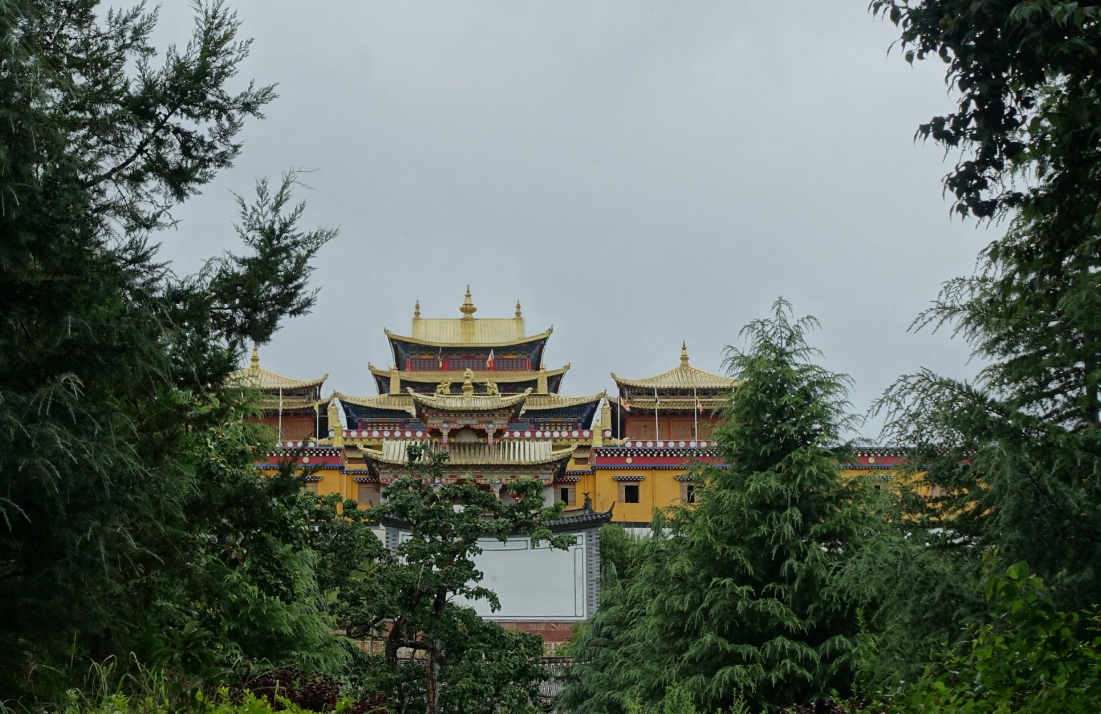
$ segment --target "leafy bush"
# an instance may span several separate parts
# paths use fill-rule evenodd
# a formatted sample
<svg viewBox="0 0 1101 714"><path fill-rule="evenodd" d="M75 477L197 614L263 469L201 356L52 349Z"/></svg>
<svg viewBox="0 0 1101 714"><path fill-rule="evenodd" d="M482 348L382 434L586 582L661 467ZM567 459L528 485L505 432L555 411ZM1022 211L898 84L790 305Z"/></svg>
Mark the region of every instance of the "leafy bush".
<svg viewBox="0 0 1101 714"><path fill-rule="evenodd" d="M930 666L923 677L903 696L900 706L892 710L900 713L919 712L926 714L985 714L990 713L1039 714L1044 713L1083 714L1096 712L1101 698L1101 638L1096 613L1090 614L1088 625L1076 613L1059 612L1041 578L1033 576L1024 562L1009 567L1005 574L989 578L986 597L994 607L988 623L968 629L967 636L946 654L944 663ZM1087 642L1075 633L1084 631L1091 638Z"/></svg>
<svg viewBox="0 0 1101 714"><path fill-rule="evenodd" d="M345 714L362 714L386 711L387 699L382 693L350 690L340 679L325 673L303 671L300 667L292 666L266 671L246 678L242 684L231 693L234 701L242 701L245 694L249 693L263 698L276 709L283 709L285 701L301 709L317 712L341 711Z"/></svg>
<svg viewBox="0 0 1101 714"><path fill-rule="evenodd" d="M148 697L131 697L121 694L109 695L94 702L74 689L69 693L68 700L56 710L56 714L168 714L180 711L164 701ZM281 696L274 700L249 692L236 699L223 689L215 697L199 697L198 710L204 714L274 714L279 711L291 714L313 714L313 712ZM336 702L334 710L338 714L366 714L370 712L384 713L385 709L376 708L364 709L346 699Z"/></svg>

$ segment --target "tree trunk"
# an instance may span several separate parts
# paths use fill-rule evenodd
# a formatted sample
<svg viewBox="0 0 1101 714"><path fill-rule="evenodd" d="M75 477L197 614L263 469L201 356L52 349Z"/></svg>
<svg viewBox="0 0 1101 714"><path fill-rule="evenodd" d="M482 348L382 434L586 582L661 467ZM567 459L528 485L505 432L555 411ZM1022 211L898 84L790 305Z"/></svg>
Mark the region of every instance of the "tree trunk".
<svg viewBox="0 0 1101 714"><path fill-rule="evenodd" d="M437 709L436 702L435 655L430 649L427 654L426 679L425 714L436 714Z"/></svg>
<svg viewBox="0 0 1101 714"><path fill-rule="evenodd" d="M398 652L402 638L402 632L404 628L405 616L400 616L393 621L389 632L386 637L385 656L387 665L392 673L397 672L397 666Z"/></svg>

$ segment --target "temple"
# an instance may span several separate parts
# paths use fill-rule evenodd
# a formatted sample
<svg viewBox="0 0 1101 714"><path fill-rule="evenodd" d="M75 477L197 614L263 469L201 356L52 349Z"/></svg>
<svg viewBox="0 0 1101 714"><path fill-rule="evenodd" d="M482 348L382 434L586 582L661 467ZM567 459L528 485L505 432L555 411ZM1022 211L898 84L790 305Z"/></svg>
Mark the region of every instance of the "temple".
<svg viewBox="0 0 1101 714"><path fill-rule="evenodd" d="M347 466L361 467L365 474L356 477L357 483L384 486L405 468L408 446L416 445L449 452L447 478L467 477L507 498L509 481L532 477L544 482L548 502L565 493L567 506L576 504L572 482L561 479L571 462L586 459L593 444L612 434L609 426L592 424L607 393L576 397L558 394L569 365L548 371L543 364L543 352L553 328L528 336L519 301L513 318L477 318L469 286L457 318L422 318L419 301L415 307L409 337L385 330L395 362L387 371L368 365L380 394L363 398L334 392L329 404L338 403L343 428L331 417L326 421L330 444L344 448ZM377 497L372 488L360 488L369 504Z"/></svg>
<svg viewBox="0 0 1101 714"><path fill-rule="evenodd" d="M567 638L573 623L593 615L599 595L599 527L613 518L614 503L601 510L577 498L575 469L588 463L590 453L612 435L605 393L570 397L559 393L568 365L548 371L542 360L551 329L528 336L519 302L513 318L477 318L469 286L456 318L425 318L417 302L408 336L385 330L394 362L385 370L368 365L379 394L361 397L334 392L327 400L320 397L321 380L299 382L262 370L255 349L251 365L234 376L243 383L259 388L264 396L264 421L278 433L280 451L256 466L269 472L290 453L305 467L308 490L322 494L336 493L365 507L379 503L384 487L408 469L409 446L448 452L442 478L447 481L468 480L503 499L511 499L509 484L523 478L542 482L547 505L562 499L568 508L553 530L573 534L577 543L567 552L532 547L524 537L483 543L479 567L495 585L503 609L483 616L539 633L552 645ZM383 538L395 547L402 537L400 524L386 523ZM508 574L527 572L523 586Z"/></svg>
<svg viewBox="0 0 1101 714"><path fill-rule="evenodd" d="M261 369L255 348L249 365L234 377L262 393L263 420L278 435L278 450L256 464L269 474L290 454L304 466L309 491L340 495L365 507L379 503L385 486L406 470L410 445L448 452L444 480L468 480L506 500L510 481L534 478L543 484L545 503L564 502L566 511L553 530L574 534L578 544L568 552L534 548L523 537L483 543L479 566L501 600L502 609L484 617L541 634L549 650L568 637L573 624L594 614L599 595L599 527L609 521L635 528L648 527L656 508L694 501L693 467L697 464L723 464L711 438L737 388L737 380L693 367L683 342L678 365L656 376L628 380L611 374L617 395L564 396L560 391L569 364L548 371L543 356L553 328L528 336L519 302L511 318L478 318L469 286L456 318L424 318L417 302L408 336L385 330L393 362L387 370L368 365L378 393L367 397L335 393L323 399L320 391L326 378L298 381ZM882 449L859 452L857 463L846 465L850 473L889 475L900 454ZM379 535L394 547L402 539L400 524L389 523Z"/></svg>

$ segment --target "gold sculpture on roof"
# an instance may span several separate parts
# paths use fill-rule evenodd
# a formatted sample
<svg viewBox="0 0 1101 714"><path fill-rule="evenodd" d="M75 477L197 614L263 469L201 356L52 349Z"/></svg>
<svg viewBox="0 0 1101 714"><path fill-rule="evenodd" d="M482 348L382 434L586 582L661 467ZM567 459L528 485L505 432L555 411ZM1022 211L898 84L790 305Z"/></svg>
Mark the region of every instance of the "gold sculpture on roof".
<svg viewBox="0 0 1101 714"><path fill-rule="evenodd" d="M488 379L485 384L486 386L486 394L490 396L499 396L500 392L498 387L496 383Z"/></svg>
<svg viewBox="0 0 1101 714"><path fill-rule="evenodd" d="M462 389L464 396L472 396L474 392L473 379L473 371L468 367L464 372L464 381L462 387Z"/></svg>
<svg viewBox="0 0 1101 714"><path fill-rule="evenodd" d="M450 380L444 380L437 385L435 392L438 395L450 395L450 387L451 383Z"/></svg>
<svg viewBox="0 0 1101 714"><path fill-rule="evenodd" d="M681 364L688 365L689 361L689 358L686 347L686 341L682 341Z"/></svg>
<svg viewBox="0 0 1101 714"><path fill-rule="evenodd" d="M473 303L469 285L467 285L464 302L460 309L463 314L463 319L470 320L474 320L473 315L477 310Z"/></svg>

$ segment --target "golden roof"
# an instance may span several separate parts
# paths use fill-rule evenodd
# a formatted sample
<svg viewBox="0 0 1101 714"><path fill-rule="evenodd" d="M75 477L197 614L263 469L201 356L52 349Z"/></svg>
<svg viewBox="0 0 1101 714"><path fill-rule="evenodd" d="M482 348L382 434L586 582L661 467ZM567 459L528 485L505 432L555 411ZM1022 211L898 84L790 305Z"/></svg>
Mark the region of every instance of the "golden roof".
<svg viewBox="0 0 1101 714"><path fill-rule="evenodd" d="M305 381L292 379L269 371L259 366L258 348L254 344L249 367L235 372L230 375L230 380L261 390L279 390L305 389L313 387L320 387L327 378L328 373L318 379Z"/></svg>
<svg viewBox="0 0 1101 714"><path fill-rule="evenodd" d="M408 394L415 403L433 409L448 411L487 411L504 409L524 402L529 396L532 390L530 388L521 393L512 395L495 395L461 394L457 395L419 394L409 389Z"/></svg>
<svg viewBox="0 0 1101 714"><path fill-rule="evenodd" d="M387 394L370 397L354 397L342 394L334 391L330 399L334 397L339 399L344 403L370 408L404 411L416 418L415 404L409 395L393 395Z"/></svg>
<svg viewBox="0 0 1101 714"><path fill-rule="evenodd" d="M550 440L511 440L499 441L491 446L484 443L452 443L445 447L437 441L417 440L384 440L381 449L360 447L365 456L379 462L396 465L405 465L407 461L407 447L412 446L428 446L436 450L445 450L449 453L448 465L470 466L485 465L534 465L555 463L569 458L574 452L574 445L555 450Z"/></svg>
<svg viewBox="0 0 1101 714"><path fill-rule="evenodd" d="M498 383L512 383L538 380L539 376L539 371L485 370L471 370L475 383L490 381ZM437 384L444 381L450 381L457 382L461 381L463 373L457 370L403 370L399 372L400 379L404 382L430 383ZM545 374L549 378L565 374L570 368L570 363L560 368L553 370L546 370ZM383 377L390 377L391 371L378 368L369 363L368 368L373 375Z"/></svg>
<svg viewBox="0 0 1101 714"><path fill-rule="evenodd" d="M521 415L530 411L549 410L563 408L596 402L607 397L606 391L589 396L575 397L567 397L556 394L532 394L525 402Z"/></svg>
<svg viewBox="0 0 1101 714"><path fill-rule="evenodd" d="M682 343L681 363L676 368L650 378L634 380L622 379L612 373L613 380L621 387L628 387L644 389L705 389L709 390L720 389L731 389L738 383L735 379L714 374L692 367L689 363L686 344Z"/></svg>
<svg viewBox="0 0 1101 714"><path fill-rule="evenodd" d="M553 331L553 327L540 334L526 336L523 318L495 318L473 319L467 321L463 318L414 318L412 336L402 336L385 329L385 333L390 340L435 347L444 347L456 345L483 347L504 347L531 342L549 337Z"/></svg>
<svg viewBox="0 0 1101 714"><path fill-rule="evenodd" d="M452 345L466 345L484 347L503 347L547 338L553 331L553 327L542 333L529 336L525 334L525 325L518 300L515 318L474 318L473 315L477 310L472 301L468 285L464 302L460 309L464 316L457 318L421 318L418 300L412 321L411 336L403 336L384 330L388 338L404 342L440 347Z"/></svg>

